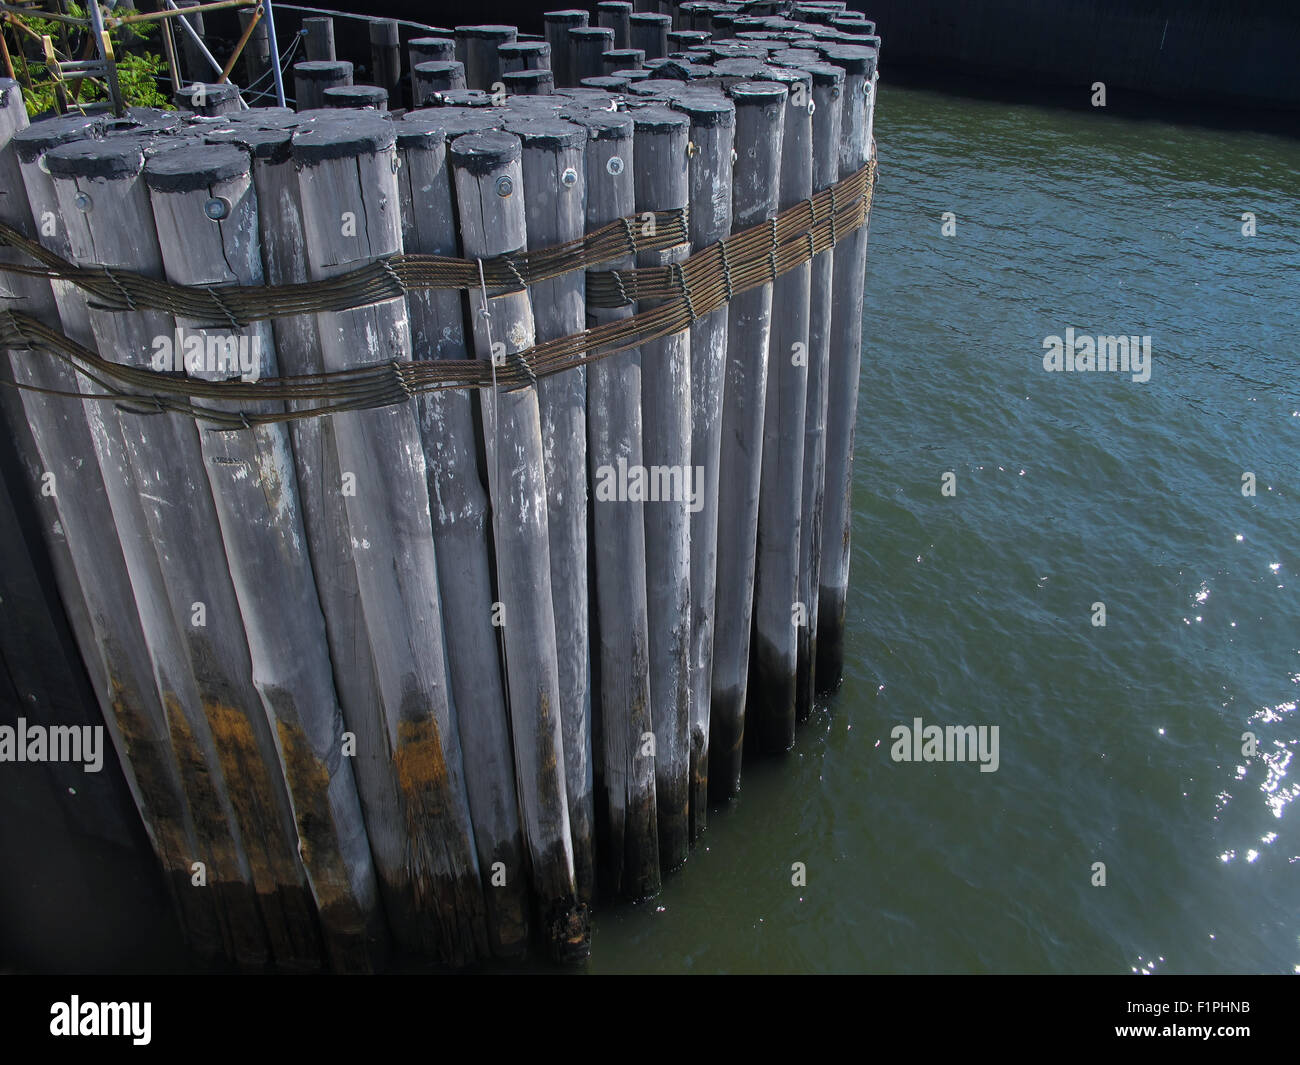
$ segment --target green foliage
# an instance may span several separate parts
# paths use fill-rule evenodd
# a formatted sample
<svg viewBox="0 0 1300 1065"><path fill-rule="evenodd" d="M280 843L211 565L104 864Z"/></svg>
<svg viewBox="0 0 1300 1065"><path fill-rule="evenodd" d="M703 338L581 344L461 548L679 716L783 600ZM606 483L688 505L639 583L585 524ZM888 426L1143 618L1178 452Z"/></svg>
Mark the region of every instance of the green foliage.
<svg viewBox="0 0 1300 1065"><path fill-rule="evenodd" d="M168 97L159 89L159 80L169 73L168 65L161 55L148 51L125 52L125 48L146 40L159 31L153 22L138 22L114 27L108 32L117 62L119 88L125 106L172 107ZM15 30L8 40L28 115L33 116L52 110L56 103L56 81L44 65L44 57L38 42L28 34ZM50 36L58 50L61 44L61 32L67 33L70 58L81 58L90 29L60 23L55 20L23 15L16 18L36 34ZM67 82L69 109L82 104L109 99L106 87L100 81L88 79ZM88 9L82 4L68 2L67 14L75 18L88 18Z"/></svg>

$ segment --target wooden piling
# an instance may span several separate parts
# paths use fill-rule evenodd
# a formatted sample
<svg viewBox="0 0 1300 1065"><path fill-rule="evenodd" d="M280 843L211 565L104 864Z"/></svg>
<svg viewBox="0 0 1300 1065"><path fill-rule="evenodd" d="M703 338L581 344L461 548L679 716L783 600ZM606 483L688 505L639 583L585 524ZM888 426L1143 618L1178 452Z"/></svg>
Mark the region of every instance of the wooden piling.
<svg viewBox="0 0 1300 1065"><path fill-rule="evenodd" d="M633 12L633 4L616 0L605 0L596 4L597 24L614 30L614 49L625 49L630 47L630 18Z"/></svg>
<svg viewBox="0 0 1300 1065"><path fill-rule="evenodd" d="M593 810L591 774L591 704L588 619L586 369L582 367L540 379L537 386L546 485L548 539L558 664L566 785L577 894L588 905L594 894ZM580 238L585 231L585 129L557 118L531 118L506 122L505 128L521 140L526 232L529 247L541 249ZM578 333L585 327L585 288L583 272L575 272L535 284L529 289L538 343Z"/></svg>
<svg viewBox="0 0 1300 1065"><path fill-rule="evenodd" d="M668 53L667 34L672 27L672 16L651 12L637 12L630 16L629 46L643 50L647 59L664 58Z"/></svg>
<svg viewBox="0 0 1300 1065"><path fill-rule="evenodd" d="M413 404L333 416L332 420L365 625L378 678L386 732L376 740L386 743L403 801L408 868L429 930L423 949L451 964L463 964L487 953L484 904L472 832L455 711L450 696L425 462ZM320 117L293 136L292 151L298 174L310 278L326 278L401 249L394 123L376 114L339 112L337 118ZM392 300L348 311L319 313L317 325L325 368L334 370L410 357L411 343L404 301Z"/></svg>
<svg viewBox="0 0 1300 1065"><path fill-rule="evenodd" d="M760 748L769 752L783 752L794 746L796 721L797 629L807 610L798 597L805 418L807 396L811 263L802 264L778 278L773 286L773 315L765 401L754 591L754 641L751 653L750 703ZM812 194L812 113L814 109L811 75L794 68L771 68L766 76L785 85L788 93L783 123L778 210L785 210L807 200Z"/></svg>
<svg viewBox="0 0 1300 1065"><path fill-rule="evenodd" d="M374 871L350 761L340 756L342 723L302 521L288 431L282 423L236 431L200 433L199 442L251 656L252 678L275 734L282 772L294 811L298 843L332 961L340 971L370 971L383 959L387 937L379 910ZM158 154L144 170L166 278L188 286L259 285L263 280L257 206L248 153L233 144L187 146ZM278 376L273 335L267 322L236 331L177 316L178 337L201 339L205 350L240 352L235 370L256 376ZM211 381L231 378L230 366L186 367L191 376Z"/></svg>
<svg viewBox="0 0 1300 1065"><path fill-rule="evenodd" d="M455 60L455 42L453 38L433 37L420 37L411 39L408 43L408 66L413 71L417 64L427 62L450 62Z"/></svg>
<svg viewBox="0 0 1300 1065"><path fill-rule="evenodd" d="M494 625L489 503L479 475L472 396L463 390L449 390L425 394L416 401L426 463L451 683L457 709L471 816L486 902L489 943L494 957L518 956L527 948L530 904L526 861L518 808L510 730L496 629ZM455 256L460 254L443 115L426 113L397 123L398 177L404 250L414 253ZM467 359L461 294L456 291L425 289L406 294L415 359Z"/></svg>
<svg viewBox="0 0 1300 1065"><path fill-rule="evenodd" d="M607 51L602 54L602 62L605 75L610 75L617 71L635 70L641 69L645 59L645 53L639 49L624 48Z"/></svg>
<svg viewBox="0 0 1300 1065"><path fill-rule="evenodd" d="M724 376L726 361L728 309L721 306L691 325L691 464L702 470L701 507L690 514L691 655L690 837L697 840L707 825L710 700L718 533L718 496ZM699 251L725 238L731 231L732 203L731 179L735 124L735 105L720 94L716 97L680 96L671 104L690 118L689 198L691 251Z"/></svg>
<svg viewBox="0 0 1300 1065"><path fill-rule="evenodd" d="M532 387L511 392L481 391L487 470L493 501L498 592L503 611L506 674L525 839L532 861L532 883L541 910L542 933L553 958L577 961L590 950L587 907L577 900L565 774L565 760L548 537L543 444L537 390ZM527 245L520 139L504 132L459 136L451 146L463 254L477 258L518 252ZM534 323L527 292L512 292L490 299L471 291L475 348L479 358L507 360L534 342Z"/></svg>
<svg viewBox="0 0 1300 1065"><path fill-rule="evenodd" d="M614 48L614 30L604 27L577 27L569 30L569 36L571 51L571 73L576 83L585 78L600 76L603 74L602 54Z"/></svg>
<svg viewBox="0 0 1300 1065"><path fill-rule="evenodd" d="M822 510L825 488L825 432L831 332L834 250L825 250L812 259L808 351L808 383L805 417L803 484L801 504L798 600L804 607L802 622L796 629L797 646L796 717L801 722L811 714L815 688L819 580L822 534ZM841 140L844 70L830 63L808 63L801 66L812 75L814 105L812 159L814 192L821 192L839 179L839 148Z"/></svg>
<svg viewBox="0 0 1300 1065"><path fill-rule="evenodd" d="M500 44L516 42L518 30L514 27L502 25L469 25L455 27L456 58L464 64L468 88L492 92L494 85L500 82L502 71L501 62L497 50Z"/></svg>
<svg viewBox="0 0 1300 1065"><path fill-rule="evenodd" d="M689 848L689 781L691 740L690 675L690 516L695 496L702 488L692 457L690 329L685 329L642 346L642 461L650 483L668 489L668 499L648 499L644 505L652 717L654 723L657 821L661 871L669 871L685 862ZM685 114L662 107L646 107L633 112L635 131L635 209L643 213L687 207L689 199L688 146L690 121ZM639 254L640 267L662 267L683 260L690 245L683 244L660 251ZM645 312L657 304L642 300L639 309Z"/></svg>
<svg viewBox="0 0 1300 1065"><path fill-rule="evenodd" d="M369 34L371 65L370 79L373 85L386 90L388 106L396 108L403 105L401 94L401 48L398 22L391 19L374 19L369 22Z"/></svg>
<svg viewBox="0 0 1300 1065"><path fill-rule="evenodd" d="M569 29L588 26L590 17L588 11L577 9L567 9L544 13L543 17L545 37L552 49L552 66L557 86L571 86L577 84L577 79L573 76L572 55L572 46L568 34Z"/></svg>
<svg viewBox="0 0 1300 1065"><path fill-rule="evenodd" d="M502 77L508 96L546 96L552 94L556 88L553 72L549 70L526 70L503 74Z"/></svg>
<svg viewBox="0 0 1300 1065"><path fill-rule="evenodd" d="M709 787L716 799L727 799L739 791L745 717L765 399L772 307L772 285L768 283L735 295L729 305L727 365L724 390L720 460L718 544L727 546L718 553L710 720ZM788 93L779 83L743 81L728 90L736 106L736 160L732 177L733 232L766 222L775 216L779 185L783 122Z"/></svg>
<svg viewBox="0 0 1300 1065"><path fill-rule="evenodd" d="M142 613L151 607L146 588L138 606L124 552L115 533L112 500L97 454L99 445L81 404L65 398L18 392L46 473L54 475L52 501L84 596L93 644L104 674L97 696L147 833L159 859L186 938L199 953L216 954L223 946L214 893L191 888L191 863L207 851L201 848L172 751L165 710L158 688ZM40 165L48 148L97 135L98 120L79 116L43 122L40 129L26 129L26 114L15 84L0 89L0 185L13 192L0 199L0 220L21 230L63 258L70 258L66 227L33 224L59 215L52 180ZM83 300L66 282L43 283L35 279L6 276L5 285L23 301L19 306L88 346L94 345ZM69 367L27 351L11 354L15 382L76 395L79 376ZM179 647L172 628L172 651ZM148 544L135 546L143 557Z"/></svg>
<svg viewBox="0 0 1300 1065"><path fill-rule="evenodd" d="M256 9L241 9L238 13L242 33L249 35L242 52L245 75L245 84L249 89L257 85L262 85L265 92L266 88L263 82L268 81L271 75L271 62L268 26L265 18L256 16Z"/></svg>
<svg viewBox="0 0 1300 1065"><path fill-rule="evenodd" d="M304 35L304 49L307 61L333 61L337 59L335 41L333 17L310 17L302 19L302 27Z"/></svg>
<svg viewBox="0 0 1300 1065"><path fill-rule="evenodd" d="M644 506L640 499L620 499L606 490L611 478L642 463L641 356L635 348L591 363L588 375L588 462L591 480L591 536L596 615L595 630L598 649L599 699L594 701L600 732L597 797L598 857L609 893L635 899L649 898L660 890L654 761L642 754L647 734L652 734ZM629 115L575 108L568 116L586 128L586 223L588 231L634 213L634 122ZM591 326L631 316L630 307L587 309ZM611 269L628 269L635 264L630 256L609 264Z"/></svg>
<svg viewBox="0 0 1300 1065"><path fill-rule="evenodd" d="M421 943L415 885L408 867L403 805L389 752L373 657L364 628L360 597L332 419L307 417L289 423L302 516L344 727L356 737L356 753L351 759L388 924L398 944L409 945ZM297 177L289 154L293 129L271 130L237 129L208 135L236 142L251 154L253 179L259 204L276 204L275 212L258 212L265 281L271 284L303 284L309 279ZM277 357L283 374L306 375L324 371L314 314L279 317L272 322Z"/></svg>
<svg viewBox="0 0 1300 1065"><path fill-rule="evenodd" d="M413 101L416 108L428 106L435 95L454 90L466 89L464 67L460 62L429 61L417 64L412 70L413 88Z"/></svg>
<svg viewBox="0 0 1300 1065"><path fill-rule="evenodd" d="M353 84L353 65L346 61L303 61L293 65L296 110L300 112L325 107L323 92L328 88Z"/></svg>
<svg viewBox="0 0 1300 1065"><path fill-rule="evenodd" d="M224 552L195 422L180 415L118 409L116 415L125 449L126 471L143 516L113 507L123 546L136 538L153 548L153 570L145 560L128 561L138 601L141 588L158 579L169 617L152 619L147 626L164 639L169 622L180 634L184 658L161 682L172 738L196 820L214 863L207 876L238 914L231 919L231 936L243 939L241 950L250 961L257 957L258 920L241 905L245 883L252 882L273 959L286 966L313 967L319 963L320 945L314 909L297 851L296 829L278 770L278 756L261 700L251 681L250 654ZM142 176L146 142L127 136L57 147L45 153L75 261L117 267L158 276L163 265ZM98 349L107 358L148 369L157 339L175 338L172 317L152 310L123 315L91 309L89 314Z"/></svg>
<svg viewBox="0 0 1300 1065"><path fill-rule="evenodd" d="M503 44L498 47L498 55L503 74L527 70L551 69L551 47L546 41L517 41L512 43Z"/></svg>
<svg viewBox="0 0 1300 1065"><path fill-rule="evenodd" d="M868 228L864 225L845 237L835 248L826 426L825 490L822 514L822 551L819 570L816 688L823 692L833 690L842 679L844 630L850 553L853 449L862 343L862 308ZM845 70L839 169L841 179L861 169L870 158L869 108L876 57L874 49L832 44L821 49L827 61Z"/></svg>

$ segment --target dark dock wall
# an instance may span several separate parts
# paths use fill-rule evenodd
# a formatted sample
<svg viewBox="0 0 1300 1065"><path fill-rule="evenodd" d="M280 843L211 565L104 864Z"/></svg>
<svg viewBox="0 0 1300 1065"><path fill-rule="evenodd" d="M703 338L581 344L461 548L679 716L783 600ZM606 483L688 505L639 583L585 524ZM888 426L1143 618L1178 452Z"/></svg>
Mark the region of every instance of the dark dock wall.
<svg viewBox="0 0 1300 1065"><path fill-rule="evenodd" d="M1291 0L1119 0L874 0L849 6L865 10L888 45L890 68L922 75L962 74L1046 87L1076 86L1090 94L1093 82L1105 82L1110 103L1123 90L1176 100L1292 110L1300 109L1300 78L1295 77L1295 58L1300 48L1300 5Z"/></svg>

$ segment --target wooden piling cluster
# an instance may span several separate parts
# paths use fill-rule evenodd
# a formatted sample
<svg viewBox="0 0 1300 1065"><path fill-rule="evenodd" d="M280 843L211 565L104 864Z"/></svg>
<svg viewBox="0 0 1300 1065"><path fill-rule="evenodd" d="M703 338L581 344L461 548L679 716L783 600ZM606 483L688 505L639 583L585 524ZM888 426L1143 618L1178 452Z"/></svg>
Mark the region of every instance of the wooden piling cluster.
<svg viewBox="0 0 1300 1065"><path fill-rule="evenodd" d="M837 3L599 4L545 15L545 40L490 24L402 42L385 23L372 32L380 84L364 92L334 55L329 20L308 19L308 59L294 67L298 111L261 109L207 117L43 120L29 127L13 85L0 85L0 169L13 176L0 220L77 265L134 272L204 289L323 282L403 251L479 261L561 245L621 219L630 239L653 236L657 212L683 210L688 240L506 290L409 288L402 297L254 322L197 320L150 309L108 310L71 282L17 275L0 308L26 311L111 362L199 380L252 380L410 362L480 359L490 374L523 365L531 347L656 309L662 298L613 305L587 291L594 272L658 268L691 300L681 262L733 234L771 226L770 280L734 293L724 254L725 303L667 334L515 388L421 392L406 403L221 431L174 410L103 401L106 384L37 354L7 332L6 370L29 389L14 410L61 489L41 504L62 529L91 622L81 638L115 744L191 941L246 963L369 970L395 948L456 966L539 947L561 962L586 956L593 900L652 897L706 827L708 803L737 793L745 748L788 751L816 693L839 683L867 227L838 236L779 274L776 216L859 171L869 162L878 38ZM309 401L239 402L222 409L302 415Z"/></svg>

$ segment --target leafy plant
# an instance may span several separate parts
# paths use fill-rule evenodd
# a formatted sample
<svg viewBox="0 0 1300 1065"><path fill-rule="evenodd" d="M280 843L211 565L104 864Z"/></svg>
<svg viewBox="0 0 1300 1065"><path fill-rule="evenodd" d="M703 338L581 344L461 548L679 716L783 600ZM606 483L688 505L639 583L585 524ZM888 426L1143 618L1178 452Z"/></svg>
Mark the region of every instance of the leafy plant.
<svg viewBox="0 0 1300 1065"><path fill-rule="evenodd" d="M11 51L29 117L55 109L57 77L45 67L39 37L47 35L60 47L62 31L67 33L67 59L82 57L90 36L90 28L69 25L38 16L15 15L13 19L32 32L13 31L19 46ZM148 51L126 50L132 45L145 41L157 31L153 22L139 22L115 26L108 32L116 60L119 88L124 104L130 106L172 107L171 103L159 87L159 80L170 71L163 56ZM109 98L106 86L98 79L65 80L69 109ZM71 0L66 6L67 15L76 18L88 18L88 8Z"/></svg>

